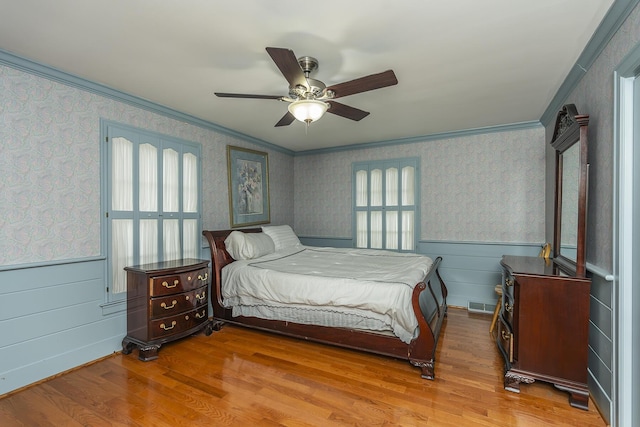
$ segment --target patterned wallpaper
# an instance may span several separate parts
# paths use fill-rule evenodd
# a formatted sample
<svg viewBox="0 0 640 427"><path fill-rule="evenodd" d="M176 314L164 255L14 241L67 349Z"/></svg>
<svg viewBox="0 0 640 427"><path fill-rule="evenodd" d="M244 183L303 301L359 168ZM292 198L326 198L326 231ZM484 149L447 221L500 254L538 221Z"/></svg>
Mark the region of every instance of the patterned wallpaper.
<svg viewBox="0 0 640 427"><path fill-rule="evenodd" d="M274 224L293 223L293 157L264 149L234 137L173 119L111 99L4 66L0 66L0 192L0 265L9 265L98 256L101 250L100 173L100 118L203 144L203 227L208 228L229 228L226 159L226 144L237 145L269 152L271 200L271 219Z"/></svg>
<svg viewBox="0 0 640 427"><path fill-rule="evenodd" d="M433 240L540 243L544 241L545 221L545 150L544 127L499 132L361 150L295 157L295 230L299 235L321 237L351 237L351 162L418 156L421 164L421 240Z"/></svg>
<svg viewBox="0 0 640 427"><path fill-rule="evenodd" d="M565 102L575 104L579 113L590 115L588 138L589 186L587 224L587 261L608 271L613 271L613 235L614 159L613 137L614 131L614 72L625 57L640 41L640 6L637 6ZM553 122L547 126L547 135L552 134Z"/></svg>

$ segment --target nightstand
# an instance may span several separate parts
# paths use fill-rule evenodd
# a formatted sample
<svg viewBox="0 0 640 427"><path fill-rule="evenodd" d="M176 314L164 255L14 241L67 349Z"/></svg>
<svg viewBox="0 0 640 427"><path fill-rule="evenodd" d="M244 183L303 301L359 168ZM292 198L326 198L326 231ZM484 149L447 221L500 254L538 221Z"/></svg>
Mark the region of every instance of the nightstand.
<svg viewBox="0 0 640 427"><path fill-rule="evenodd" d="M127 276L127 336L122 340L123 354L129 354L137 346L140 360L144 361L155 360L158 356L158 351L162 344L194 334L204 329L206 335L210 335L213 329L208 314L208 306L209 260L182 259L177 260L126 267Z"/></svg>

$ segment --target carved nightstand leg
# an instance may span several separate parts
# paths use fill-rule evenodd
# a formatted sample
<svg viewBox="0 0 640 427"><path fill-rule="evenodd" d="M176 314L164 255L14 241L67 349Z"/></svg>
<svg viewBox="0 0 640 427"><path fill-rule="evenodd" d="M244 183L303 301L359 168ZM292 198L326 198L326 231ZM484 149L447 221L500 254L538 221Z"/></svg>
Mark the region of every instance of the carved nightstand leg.
<svg viewBox="0 0 640 427"><path fill-rule="evenodd" d="M139 354L138 358L142 361L147 361L154 360L158 358L158 352L161 345L157 344L158 345L143 345L139 346Z"/></svg>
<svg viewBox="0 0 640 427"><path fill-rule="evenodd" d="M218 331L221 329L225 322L218 320L213 320L212 326L212 330L214 331Z"/></svg>
<svg viewBox="0 0 640 427"><path fill-rule="evenodd" d="M536 379L519 374L514 373L510 371L506 371L504 379L504 389L512 392L519 393L520 391L520 384L522 383L529 384L533 383Z"/></svg>
<svg viewBox="0 0 640 427"><path fill-rule="evenodd" d="M130 341L126 338L124 338L122 342L122 353L126 355L130 354L135 347L136 346L135 343L134 343Z"/></svg>
<svg viewBox="0 0 640 427"><path fill-rule="evenodd" d="M204 328L204 332L205 336L210 336L212 333L214 329L214 322L211 320L209 320ZM218 329L219 331L219 328Z"/></svg>

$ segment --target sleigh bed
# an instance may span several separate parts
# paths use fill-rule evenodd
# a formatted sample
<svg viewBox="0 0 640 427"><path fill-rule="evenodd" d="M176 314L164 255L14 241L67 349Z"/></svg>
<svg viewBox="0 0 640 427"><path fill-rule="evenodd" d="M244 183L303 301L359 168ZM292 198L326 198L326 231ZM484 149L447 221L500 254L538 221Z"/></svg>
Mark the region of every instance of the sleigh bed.
<svg viewBox="0 0 640 427"><path fill-rule="evenodd" d="M212 265L211 298L214 326L216 330L226 323L279 333L284 335L406 360L421 370L422 378L433 379L435 354L438 338L447 310L446 298L447 290L438 270L441 256L434 260L420 255L371 250L311 247L302 245L288 225L236 230L202 231L210 246ZM358 265L360 272L352 272L349 266L352 262ZM320 260L318 265L307 265L308 260Z"/></svg>

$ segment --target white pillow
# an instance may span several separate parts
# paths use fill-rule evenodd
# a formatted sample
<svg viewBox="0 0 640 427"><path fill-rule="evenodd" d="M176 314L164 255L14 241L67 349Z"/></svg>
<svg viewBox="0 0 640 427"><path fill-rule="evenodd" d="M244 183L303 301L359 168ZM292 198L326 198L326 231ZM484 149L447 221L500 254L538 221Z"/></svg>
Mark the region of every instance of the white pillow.
<svg viewBox="0 0 640 427"><path fill-rule="evenodd" d="M274 241L276 251L298 245L302 244L299 239L289 225L282 225L280 226L263 226L262 229L264 233L270 237Z"/></svg>
<svg viewBox="0 0 640 427"><path fill-rule="evenodd" d="M240 231L232 231L225 240L225 246L228 253L236 260L245 260L257 258L275 252L275 246L273 241L269 236L264 233L244 233Z"/></svg>

